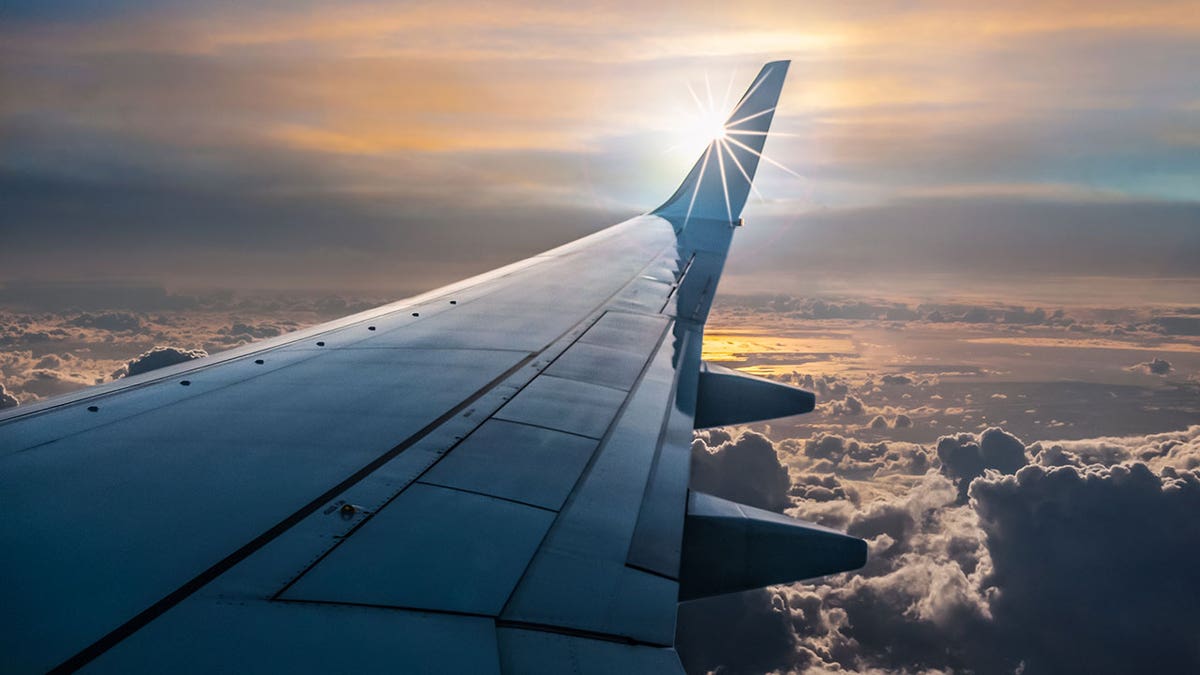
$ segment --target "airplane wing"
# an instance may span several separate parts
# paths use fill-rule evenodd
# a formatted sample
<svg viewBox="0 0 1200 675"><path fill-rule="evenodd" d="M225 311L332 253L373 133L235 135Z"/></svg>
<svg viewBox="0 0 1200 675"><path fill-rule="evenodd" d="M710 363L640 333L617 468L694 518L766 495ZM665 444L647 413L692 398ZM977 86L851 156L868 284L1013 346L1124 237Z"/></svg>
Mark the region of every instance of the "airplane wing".
<svg viewBox="0 0 1200 675"><path fill-rule="evenodd" d="M655 211L493 272L342 320L0 413L0 669L9 672L273 671L515 673L678 672L673 646L678 601L853 569L865 562L865 543L829 530L688 490L692 429L810 411L814 399L808 392L700 362L703 328L789 64L766 64L731 115L724 139L714 140L673 197Z"/></svg>

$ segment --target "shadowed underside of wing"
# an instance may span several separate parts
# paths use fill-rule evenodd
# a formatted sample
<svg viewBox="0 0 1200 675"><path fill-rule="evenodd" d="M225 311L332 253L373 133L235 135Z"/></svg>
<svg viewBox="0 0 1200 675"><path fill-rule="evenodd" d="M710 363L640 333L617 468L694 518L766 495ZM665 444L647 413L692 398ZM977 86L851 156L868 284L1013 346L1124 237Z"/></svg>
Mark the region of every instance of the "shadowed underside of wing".
<svg viewBox="0 0 1200 675"><path fill-rule="evenodd" d="M674 672L681 668L672 648L681 574L759 531L790 542L788 524L749 510L688 514L690 441L696 421L703 326L756 162L743 148L713 144L672 199L657 211L481 277L309 330L52 400L0 415L0 490L8 517L0 522L0 604L6 608L0 642L6 670L214 671L595 672ZM735 111L728 128L746 130L749 150L761 151L787 63L767 64ZM806 567L774 559L767 570L743 555L732 584L689 573L687 597L786 579L795 570L833 571L839 560ZM721 391L774 391L727 374L705 388L706 419L720 419Z"/></svg>

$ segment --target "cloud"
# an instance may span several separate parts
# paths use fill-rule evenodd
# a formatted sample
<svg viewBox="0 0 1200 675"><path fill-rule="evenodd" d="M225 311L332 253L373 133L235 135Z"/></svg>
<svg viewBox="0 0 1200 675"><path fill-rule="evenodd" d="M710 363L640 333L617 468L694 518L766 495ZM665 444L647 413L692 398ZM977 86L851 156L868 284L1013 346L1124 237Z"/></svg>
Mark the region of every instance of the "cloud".
<svg viewBox="0 0 1200 675"><path fill-rule="evenodd" d="M1130 369L1138 369L1150 374L1159 375L1168 375L1172 370L1172 364L1167 360L1156 357L1149 361L1136 364Z"/></svg>
<svg viewBox="0 0 1200 675"><path fill-rule="evenodd" d="M24 394L31 394L38 398L43 398L62 394L95 384L94 380L77 373L66 372L47 368L36 368L25 373L25 378L19 385L19 390Z"/></svg>
<svg viewBox="0 0 1200 675"><path fill-rule="evenodd" d="M1200 313L1194 314L1180 314L1160 316L1153 319L1153 323L1165 333L1175 335L1200 336Z"/></svg>
<svg viewBox="0 0 1200 675"><path fill-rule="evenodd" d="M856 478L873 477L896 474L920 475L925 473L933 464L934 458L931 452L920 444L897 442L866 442L834 434L820 433L800 442L789 440L781 442L778 446L781 452L787 452L786 448L798 445L801 456L807 461L803 466L807 470L828 473L834 471L840 474Z"/></svg>
<svg viewBox="0 0 1200 675"><path fill-rule="evenodd" d="M985 641L989 608L977 582L987 569L983 538L965 506L955 506L956 490L947 479L933 472L921 479L909 494L874 499L860 507L850 507L850 518L839 527L868 540L871 552L867 567L857 573L830 577L811 584L799 584L704 600L681 605L678 647L690 672L762 673L770 670L828 672L924 672L934 669L963 668L972 665L963 645ZM730 615L761 631L752 650L739 649L735 641L716 637L721 629L739 631L740 627L727 622ZM799 507L800 517L822 516L825 503Z"/></svg>
<svg viewBox="0 0 1200 675"><path fill-rule="evenodd" d="M1143 462L1160 472L1169 467L1179 470L1200 469L1200 424L1184 430L1139 436L1109 437L1034 443L1027 448L1037 464L1048 467L1059 466L1073 466L1081 469L1092 465L1109 466L1124 462L1137 461Z"/></svg>
<svg viewBox="0 0 1200 675"><path fill-rule="evenodd" d="M815 273L834 275L874 288L878 279L892 285L931 270L951 278L974 280L1017 273L1032 277L1057 276L1172 276L1195 278L1194 252L1200 248L1200 201L1150 201L1107 203L1028 199L946 198L906 199L883 205L810 210L796 204L794 213L760 214L739 239L739 250L753 253L730 256L727 287L739 294L799 287ZM1031 325L1040 319L1035 307L1026 314L989 310L967 314L941 312L936 316L956 321ZM859 309L849 302L837 304L839 318L876 318L888 311L881 302ZM1126 226L1130 222L1148 222L1152 232L1133 232Z"/></svg>
<svg viewBox="0 0 1200 675"><path fill-rule="evenodd" d="M691 484L694 489L737 502L773 511L781 511L791 504L788 494L790 481L787 470L780 462L774 446L769 439L759 433L747 431L734 438L724 434L698 435L692 446L692 469Z"/></svg>
<svg viewBox="0 0 1200 675"><path fill-rule="evenodd" d="M852 395L847 395L844 400L836 400L823 404L818 404L818 410L832 416L846 416L851 417L863 415L866 410L866 408L861 399Z"/></svg>
<svg viewBox="0 0 1200 675"><path fill-rule="evenodd" d="M776 125L783 134L772 140L772 155L809 177L801 189L791 175L764 165L758 188L773 201L757 205L761 235L746 230L743 244L770 254L730 258L733 276L757 265L772 273L836 269L855 273L951 271L1193 272L1186 245L1194 246L1194 199L1198 164L1194 150L1196 73L1180 65L1195 61L1197 25L1176 2L1164 9L1105 2L1103 9L950 7L940 2L902 13L878 1L850 8L759 2L698 14L673 6L550 8L508 2L500 14L477 7L347 5L298 13L283 3L237 9L121 2L116 9L31 11L4 27L6 96L0 104L5 150L0 169L7 274L35 276L102 273L179 278L307 281L310 288L393 279L417 285L452 264L467 272L479 250L496 260L520 258L662 201L700 151L671 152L691 105L686 86L712 71L719 98L726 74L737 74L734 91L764 59L785 55L804 63L803 85L786 89ZM1140 240L1114 223L1145 223ZM501 220L486 232L470 226L482 218ZM830 307L848 317L875 307ZM769 18L770 29L747 29L747 22ZM901 320L907 310L896 307L883 314ZM263 255L286 249L287 259Z"/></svg>
<svg viewBox="0 0 1200 675"><path fill-rule="evenodd" d="M133 331L141 329L143 324L140 317L136 314L131 312L114 311L95 314L84 313L66 323L70 325L79 327L96 328L109 331Z"/></svg>
<svg viewBox="0 0 1200 675"><path fill-rule="evenodd" d="M14 395L8 392L3 384L0 384L0 409L8 408L17 406L20 402Z"/></svg>
<svg viewBox="0 0 1200 675"><path fill-rule="evenodd" d="M859 498L857 490L846 484L833 474L824 474L802 473L793 477L792 484L789 494L800 499L818 502L826 502L836 500L848 500L852 502L857 502Z"/></svg>
<svg viewBox="0 0 1200 675"><path fill-rule="evenodd" d="M844 529L869 541L871 559L861 572L681 605L678 645L689 672L767 672L945 673L1155 672L1192 672L1200 663L1193 644L1200 622L1192 589L1200 581L1190 561L1200 555L1200 472L1177 467L1200 461L1199 425L1178 432L1029 445L1038 459L1057 447L1059 455L1081 465L1026 465L1009 474L988 468L969 483L969 501L963 502L954 479L935 469L898 489L874 488L855 499L799 499L790 513ZM974 446L979 463L1013 469L1026 445L1000 428L947 439L958 447ZM792 493L797 496L826 480L797 473ZM850 443L824 439L825 456ZM851 487L835 474L826 484ZM739 640L753 640L753 650L738 649ZM758 635L741 634L740 626L754 627Z"/></svg>
<svg viewBox="0 0 1200 675"><path fill-rule="evenodd" d="M676 646L686 671L690 673L705 673L721 667L719 672L731 675L764 673L788 668L797 662L797 641L789 609L781 602L776 602L775 594L765 589L722 596L708 600L680 603L678 612ZM736 662L729 659L734 654L739 656Z"/></svg>
<svg viewBox="0 0 1200 675"><path fill-rule="evenodd" d="M241 322L234 322L230 327L219 331L235 337L245 337L253 339L259 339L278 336L283 332L280 327L270 324L263 324L253 325ZM342 309L345 309L344 302Z"/></svg>
<svg viewBox="0 0 1200 675"><path fill-rule="evenodd" d="M128 362L124 369L113 374L117 377L124 377L144 373L156 369L208 356L204 350L179 348L171 346L156 346Z"/></svg>
<svg viewBox="0 0 1200 675"><path fill-rule="evenodd" d="M1200 612L1196 611L1198 574L1191 562L1200 556L1200 474L1168 468L1158 475L1141 462L1104 467L1096 464L1085 468L1028 466L1011 476L994 476L974 481L970 497L988 541L993 570L986 581L1000 589L990 604L999 635L1024 661L1029 672L1131 672L1150 669L1160 672L1193 672L1200 662L1194 638L1200 631Z"/></svg>
<svg viewBox="0 0 1200 675"><path fill-rule="evenodd" d="M937 455L942 465L942 471L958 485L960 502L965 502L971 481L984 474L985 470L994 470L1011 475L1028 463L1024 445L1019 439L1001 429L992 427L977 436L970 434L940 437L937 444Z"/></svg>

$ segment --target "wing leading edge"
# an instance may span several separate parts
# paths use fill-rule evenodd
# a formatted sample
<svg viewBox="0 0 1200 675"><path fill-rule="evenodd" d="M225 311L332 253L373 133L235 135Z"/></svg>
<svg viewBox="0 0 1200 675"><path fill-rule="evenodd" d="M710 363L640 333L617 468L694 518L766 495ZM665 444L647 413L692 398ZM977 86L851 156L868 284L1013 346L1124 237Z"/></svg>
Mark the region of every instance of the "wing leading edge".
<svg viewBox="0 0 1200 675"><path fill-rule="evenodd" d="M672 647L678 601L851 569L865 562L865 542L780 516L688 491L691 434L695 427L811 410L811 394L700 363L704 324L773 116L788 62L766 64L675 195L655 211L493 273L302 332L0 415L0 491L9 517L1 521L0 652L11 671L247 670L461 672L674 672L681 668Z"/></svg>

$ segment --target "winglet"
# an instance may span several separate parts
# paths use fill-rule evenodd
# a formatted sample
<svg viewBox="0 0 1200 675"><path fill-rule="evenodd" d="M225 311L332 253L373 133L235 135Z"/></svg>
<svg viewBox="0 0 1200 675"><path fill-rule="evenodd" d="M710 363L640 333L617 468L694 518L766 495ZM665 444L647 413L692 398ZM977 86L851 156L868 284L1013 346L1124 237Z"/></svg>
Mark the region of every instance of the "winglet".
<svg viewBox="0 0 1200 675"><path fill-rule="evenodd" d="M651 213L668 219L681 231L691 220L714 220L730 223L738 220L747 199L790 62L777 61L766 64L734 108L724 126L726 137L713 140L670 199Z"/></svg>

